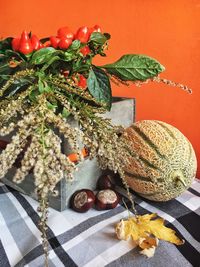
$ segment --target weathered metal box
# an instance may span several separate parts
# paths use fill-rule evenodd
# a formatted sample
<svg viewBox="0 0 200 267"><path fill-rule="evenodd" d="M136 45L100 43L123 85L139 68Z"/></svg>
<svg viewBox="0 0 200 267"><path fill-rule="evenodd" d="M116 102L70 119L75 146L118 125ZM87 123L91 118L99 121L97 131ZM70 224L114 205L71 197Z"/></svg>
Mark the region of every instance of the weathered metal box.
<svg viewBox="0 0 200 267"><path fill-rule="evenodd" d="M87 157L83 162L78 164L78 170L74 176L75 180L71 183L66 181L66 179L62 179L57 185L57 189L59 193L57 197L50 196L49 205L53 208L57 210L61 211L65 210L68 206L71 195L77 190L85 188L95 190L98 177L100 176L102 172L98 166L96 159L90 160ZM113 102L111 111L103 115L103 116L111 119L113 124L118 125L122 125L126 127L130 126L135 120L135 99L113 98ZM38 199L34 191L35 188L33 175L30 173L22 183L18 185L13 182L12 178L16 170L15 168L12 168L2 180L5 184L21 192L30 196L35 199ZM69 154L68 145L64 143L64 152L66 155ZM71 124L76 124L76 122L72 121ZM4 138L0 138L6 140L5 136Z"/></svg>

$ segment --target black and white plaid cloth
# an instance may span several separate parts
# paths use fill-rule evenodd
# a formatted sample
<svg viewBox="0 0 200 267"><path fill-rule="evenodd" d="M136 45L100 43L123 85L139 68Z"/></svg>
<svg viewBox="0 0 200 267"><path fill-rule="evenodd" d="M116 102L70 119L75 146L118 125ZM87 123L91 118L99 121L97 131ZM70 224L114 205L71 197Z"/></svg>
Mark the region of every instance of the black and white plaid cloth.
<svg viewBox="0 0 200 267"><path fill-rule="evenodd" d="M192 267L190 266L200 267L200 222L199 218L200 212L200 182L195 180L190 189L176 199L165 203L157 203L149 201L145 201L137 196L135 199L138 212L142 214L155 212L166 220L167 226L176 230L177 234L185 240L185 244L181 246L176 246L161 240L153 258L147 258L140 254L131 242L117 240L114 231L114 226L121 219L127 217L127 211L125 207L121 205L114 209L109 211L101 211L91 210L86 213L81 214L68 210L60 213L50 208L48 236L50 245L49 262L50 267L76 266L87 267L102 267L104 266L113 267ZM44 260L43 253L38 225L37 202L26 196L20 194L12 189L0 183L0 267L20 267L24 266L29 267L40 267L44 266ZM119 188L121 194L125 194L124 190Z"/></svg>

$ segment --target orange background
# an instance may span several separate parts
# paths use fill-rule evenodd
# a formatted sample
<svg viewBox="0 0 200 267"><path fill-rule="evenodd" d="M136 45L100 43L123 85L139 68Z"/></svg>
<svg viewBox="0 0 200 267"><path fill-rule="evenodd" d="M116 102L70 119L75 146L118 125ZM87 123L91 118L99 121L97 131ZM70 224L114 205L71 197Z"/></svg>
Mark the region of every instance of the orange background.
<svg viewBox="0 0 200 267"><path fill-rule="evenodd" d="M117 59L123 54L128 53L145 54L155 58L165 66L167 70L160 76L186 84L193 89L193 94L190 95L180 89L160 84L153 83L144 85L140 88L133 86L128 87L122 86L118 87L113 84L113 95L135 97L137 102L137 120L146 119L155 119L164 121L173 125L179 129L186 135L193 145L199 160L200 160L200 149L199 145L200 129L200 109L199 105L200 101L200 67L200 1L196 0L165 0L161 1L157 0L125 0L121 1L113 0L101 0L97 1L93 0L74 1L58 0L54 1L46 0L14 0L6 1L0 0L0 37L15 36L19 35L25 29L34 33L41 37L55 35L58 28L62 26L69 26L75 31L78 27L83 25L92 26L95 24L101 25L104 31L111 33L112 37L107 55L107 58L98 58L95 63L102 64L111 63ZM198 175L200 178L200 171Z"/></svg>

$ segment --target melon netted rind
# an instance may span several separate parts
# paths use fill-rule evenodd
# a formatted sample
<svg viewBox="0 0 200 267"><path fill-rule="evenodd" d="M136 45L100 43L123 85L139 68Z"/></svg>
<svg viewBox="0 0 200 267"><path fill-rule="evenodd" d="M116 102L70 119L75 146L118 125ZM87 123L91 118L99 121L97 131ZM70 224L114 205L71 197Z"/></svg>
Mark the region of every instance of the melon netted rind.
<svg viewBox="0 0 200 267"><path fill-rule="evenodd" d="M125 178L131 189L132 189L145 198L156 201L167 201L177 197L189 187L195 177L197 168L197 162L194 150L188 139L176 128L164 122L153 120L143 120L135 123L125 130L123 137L128 139L134 152L138 154L139 158L138 161L135 157L130 159L130 164L125 169L126 174Z"/></svg>

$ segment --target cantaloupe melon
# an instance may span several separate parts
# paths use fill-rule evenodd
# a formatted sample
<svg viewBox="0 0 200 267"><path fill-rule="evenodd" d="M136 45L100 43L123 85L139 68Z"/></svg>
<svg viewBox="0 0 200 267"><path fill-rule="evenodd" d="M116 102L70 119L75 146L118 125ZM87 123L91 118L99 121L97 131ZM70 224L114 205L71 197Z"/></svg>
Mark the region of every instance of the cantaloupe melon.
<svg viewBox="0 0 200 267"><path fill-rule="evenodd" d="M123 137L127 138L134 152L136 152L140 159L132 158L130 159L130 163L125 169L125 178L131 189L132 189L145 198L156 201L166 201L177 197L189 187L196 174L197 164L195 153L191 144L185 136L176 128L164 122L153 120L143 120L135 123L124 131Z"/></svg>

